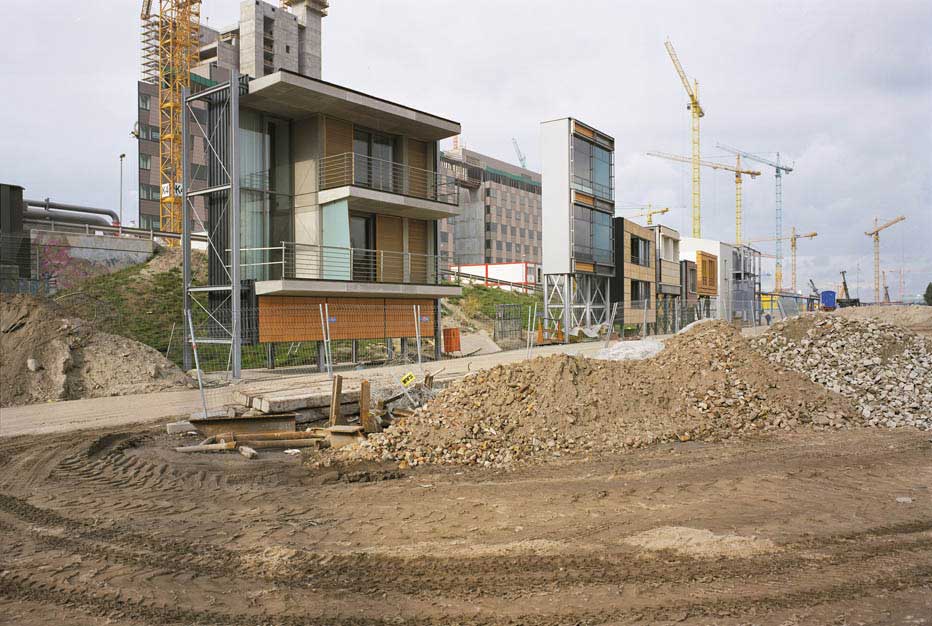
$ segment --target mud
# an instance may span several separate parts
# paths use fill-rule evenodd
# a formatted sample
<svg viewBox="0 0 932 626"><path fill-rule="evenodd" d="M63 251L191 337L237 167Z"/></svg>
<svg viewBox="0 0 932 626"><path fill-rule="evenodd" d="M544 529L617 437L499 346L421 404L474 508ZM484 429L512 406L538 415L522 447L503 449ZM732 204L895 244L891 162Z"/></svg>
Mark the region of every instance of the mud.
<svg viewBox="0 0 932 626"><path fill-rule="evenodd" d="M932 447L929 436L909 429L779 432L722 443L670 443L591 460L581 456L506 472L466 467L420 467L402 472L375 464L308 471L300 460L264 450L254 462L233 454L181 455L170 449L185 439L161 435L156 427L140 427L0 439L0 623L24 625L285 624L528 624L532 625L676 623L703 624L920 623L932 613Z"/></svg>

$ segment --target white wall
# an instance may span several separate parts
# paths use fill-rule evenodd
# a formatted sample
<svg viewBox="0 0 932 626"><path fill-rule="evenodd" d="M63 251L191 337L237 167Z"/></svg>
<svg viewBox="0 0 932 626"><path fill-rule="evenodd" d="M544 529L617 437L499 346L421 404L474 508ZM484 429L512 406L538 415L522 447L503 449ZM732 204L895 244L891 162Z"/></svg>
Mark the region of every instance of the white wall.
<svg viewBox="0 0 932 626"><path fill-rule="evenodd" d="M571 272L570 261L572 247L570 181L570 118L564 118L541 123L542 230L542 270L544 274L563 274Z"/></svg>

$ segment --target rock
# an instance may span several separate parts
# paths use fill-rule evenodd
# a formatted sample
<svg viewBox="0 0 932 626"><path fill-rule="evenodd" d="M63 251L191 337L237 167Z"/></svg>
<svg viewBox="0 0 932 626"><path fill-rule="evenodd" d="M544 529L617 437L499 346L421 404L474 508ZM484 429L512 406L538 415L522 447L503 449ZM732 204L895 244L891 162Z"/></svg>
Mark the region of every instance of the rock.
<svg viewBox="0 0 932 626"><path fill-rule="evenodd" d="M905 496L901 496L896 498L896 502L898 503L905 504L909 504L913 502L913 498Z"/></svg>
<svg viewBox="0 0 932 626"><path fill-rule="evenodd" d="M167 434L181 434L196 430L192 423L186 420L184 420L166 424L166 430Z"/></svg>
<svg viewBox="0 0 932 626"><path fill-rule="evenodd" d="M35 372L39 371L40 367L39 363L33 358L28 358L26 363L27 365L27 369L31 372Z"/></svg>
<svg viewBox="0 0 932 626"><path fill-rule="evenodd" d="M243 456L248 459L254 459L258 457L258 453L254 449L250 447L241 445L238 448L239 453Z"/></svg>
<svg viewBox="0 0 932 626"><path fill-rule="evenodd" d="M149 364L147 367L147 371L148 375L152 378L158 378L160 375L160 371L158 365L154 364Z"/></svg>

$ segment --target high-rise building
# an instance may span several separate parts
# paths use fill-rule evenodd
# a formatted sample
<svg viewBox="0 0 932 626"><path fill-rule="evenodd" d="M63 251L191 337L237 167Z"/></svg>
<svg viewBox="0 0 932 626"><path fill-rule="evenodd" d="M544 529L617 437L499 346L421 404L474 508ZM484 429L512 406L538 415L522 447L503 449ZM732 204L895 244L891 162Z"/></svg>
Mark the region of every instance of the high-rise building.
<svg viewBox="0 0 932 626"><path fill-rule="evenodd" d="M541 178L539 173L460 147L441 153L441 171L455 178L459 187L459 214L440 223L440 253L443 261L454 265L523 262L538 264L541 259L542 218L541 213Z"/></svg>
<svg viewBox="0 0 932 626"><path fill-rule="evenodd" d="M240 17L237 25L217 30L202 24L199 28L199 61L192 71L192 91L228 79L230 71L234 70L254 78L265 76L281 69L318 79L321 75L321 23L330 3L326 0L284 0L282 8L262 0L243 0L240 5ZM141 79L138 83L138 118L136 134L138 141L139 227L159 229L159 202L161 192L159 174L159 124L157 67L144 61ZM204 118L189 124L193 146L193 157L190 183L192 191L206 187L207 174L203 146ZM144 30L144 49L154 50L158 43L152 40L158 32L150 27ZM195 212L199 218L204 216L203 198L194 199Z"/></svg>

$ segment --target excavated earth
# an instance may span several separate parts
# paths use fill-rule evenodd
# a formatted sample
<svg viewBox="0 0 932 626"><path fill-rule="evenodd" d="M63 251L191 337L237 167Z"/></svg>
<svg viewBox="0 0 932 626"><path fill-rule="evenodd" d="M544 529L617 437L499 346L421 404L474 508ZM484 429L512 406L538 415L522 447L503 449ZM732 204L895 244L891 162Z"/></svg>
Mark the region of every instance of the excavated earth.
<svg viewBox="0 0 932 626"><path fill-rule="evenodd" d="M520 462L550 459L580 453L607 453L664 442L698 440L709 442L774 430L812 426L844 428L857 416L851 402L796 373L774 368L736 329L720 321L700 324L666 341L664 349L652 358L628 361L605 361L565 355L550 356L501 366L476 373L445 389L409 418L401 419L381 434L369 437L362 445L325 454L319 464L325 465L333 459L399 462L403 466L430 463L509 468Z"/></svg>
<svg viewBox="0 0 932 626"><path fill-rule="evenodd" d="M79 318L69 315L52 301L32 296L3 294L0 307L0 407L51 401L145 393L186 387L191 384L187 376L176 366L155 349L122 336L97 331Z"/></svg>
<svg viewBox="0 0 932 626"><path fill-rule="evenodd" d="M158 425L0 439L0 624L92 626L217 625L511 625L554 626L570 624L923 624L932 616L932 447L928 434L914 429L777 430L718 443L675 442L593 458L578 455L510 470L430 465L404 470L372 464L308 470L300 459L264 450L252 462L236 454L182 455L171 448L195 437L169 437Z"/></svg>

